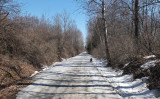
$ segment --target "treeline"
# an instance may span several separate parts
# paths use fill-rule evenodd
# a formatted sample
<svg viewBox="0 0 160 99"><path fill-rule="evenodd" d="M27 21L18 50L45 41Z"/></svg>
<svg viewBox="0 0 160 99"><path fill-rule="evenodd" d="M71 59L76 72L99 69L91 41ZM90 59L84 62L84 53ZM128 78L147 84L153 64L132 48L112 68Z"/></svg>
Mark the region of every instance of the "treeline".
<svg viewBox="0 0 160 99"><path fill-rule="evenodd" d="M152 60L156 60L160 58L160 0L77 0L81 5L81 6L86 12L89 16L88 27L88 34L86 48L88 52L97 57L102 58L107 60L107 66L113 67L116 71L118 70L122 70L124 74L132 74L134 79L145 77L149 78L146 81L148 89L156 89L160 90L160 74L159 76L160 68L160 63L155 63L155 67L151 67L144 70L140 67L144 64L146 65L146 62L150 62ZM153 58L144 59L144 56L153 55L153 54L157 56Z"/></svg>
<svg viewBox="0 0 160 99"><path fill-rule="evenodd" d="M2 58L5 56L9 57L9 59L18 59L18 60L26 62L38 68L45 64L50 64L55 61L61 61L61 58L67 58L76 55L82 51L83 49L83 40L81 31L78 29L74 21L70 17L65 10L63 14L58 14L53 17L53 19L47 19L44 14L40 19L34 16L27 15L25 16L20 16L19 13L20 9L19 5L12 0L0 0L0 48L1 64L2 62Z"/></svg>
<svg viewBox="0 0 160 99"><path fill-rule="evenodd" d="M106 30L108 45L109 52L112 64L113 65L117 63L121 62L124 60L130 60L136 57L142 57L146 55L156 54L155 55L159 56L160 52L160 33L159 35L160 29L160 2L156 0L104 0L105 6L105 12ZM105 48L104 27L104 22L102 12L104 11L103 6L103 0L88 0L86 1L80 0L83 8L86 9L86 10L90 17L88 24L88 32L87 43L86 47L88 52L98 57L106 59Z"/></svg>

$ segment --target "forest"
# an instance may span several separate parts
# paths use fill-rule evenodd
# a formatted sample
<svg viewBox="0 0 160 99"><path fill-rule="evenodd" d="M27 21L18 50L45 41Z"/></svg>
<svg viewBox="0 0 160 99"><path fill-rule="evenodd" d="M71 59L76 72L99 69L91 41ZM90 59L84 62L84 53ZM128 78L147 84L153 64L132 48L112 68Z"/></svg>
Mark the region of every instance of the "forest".
<svg viewBox="0 0 160 99"><path fill-rule="evenodd" d="M148 61L158 59L160 58L160 33L159 35L160 29L160 0L82 0L78 0L82 8L85 10L89 17L89 21L87 25L88 33L87 39L86 48L88 52L96 57L101 58L106 60L109 66L117 70L123 70L123 74L133 74L134 79L145 77L150 77L147 81L148 87L150 89L156 89L156 88L160 89L160 74L159 76L160 69L160 65L158 61L155 67L144 70L140 67ZM156 56L145 60L144 56L154 55ZM127 66L124 65L127 63Z"/></svg>
<svg viewBox="0 0 160 99"><path fill-rule="evenodd" d="M136 0L107 0L106 3L106 13L105 18L107 26L107 36L110 55L112 60L113 64L120 59L124 58L137 56L142 55L142 56L151 54L155 54L158 55L160 46L159 48L160 41L159 37L160 21L159 22L160 15L159 10L160 12L159 3L159 2L155 0L140 0L142 1ZM91 9L86 9L90 15L88 26L87 49L90 53L94 54L99 57L105 58L104 41L103 26L103 22L101 13L100 8L94 8L96 4L97 3L92 3L92 5L89 5ZM136 1L138 1L138 4L136 4ZM101 1L103 0L98 0Z"/></svg>
<svg viewBox="0 0 160 99"><path fill-rule="evenodd" d="M12 0L0 0L0 89L2 89L22 79L28 78L35 70L40 70L42 66L46 65L50 65L54 62L59 61L63 58L67 58L72 57L82 52L83 48L83 40L81 31L77 28L75 21L71 19L69 14L65 11L52 17L54 18L52 19L47 19L45 15L44 15L40 18L35 17L28 14L22 16L21 13L21 6L16 2Z"/></svg>

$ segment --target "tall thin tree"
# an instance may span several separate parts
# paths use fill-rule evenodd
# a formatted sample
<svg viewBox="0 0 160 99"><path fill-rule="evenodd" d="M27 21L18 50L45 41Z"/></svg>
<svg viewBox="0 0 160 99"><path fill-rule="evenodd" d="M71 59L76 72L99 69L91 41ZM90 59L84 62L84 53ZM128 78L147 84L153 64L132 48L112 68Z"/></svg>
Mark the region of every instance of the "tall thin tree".
<svg viewBox="0 0 160 99"><path fill-rule="evenodd" d="M106 11L105 0L77 0L75 1L80 1L81 4L83 4L82 7L83 8L86 10L89 15L94 15L92 14L96 15L94 14L98 15L96 14L101 14L101 15L103 22L103 31L105 43L105 49L106 57L108 65L111 65L111 60L110 56L108 43L107 38L107 28L105 16L106 14L105 15Z"/></svg>

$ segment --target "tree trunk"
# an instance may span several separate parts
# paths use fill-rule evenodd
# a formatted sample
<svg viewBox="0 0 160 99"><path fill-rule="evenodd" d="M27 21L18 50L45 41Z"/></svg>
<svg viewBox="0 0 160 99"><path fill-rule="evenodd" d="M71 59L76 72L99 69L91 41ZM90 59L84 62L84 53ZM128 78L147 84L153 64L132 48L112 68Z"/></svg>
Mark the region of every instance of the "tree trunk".
<svg viewBox="0 0 160 99"><path fill-rule="evenodd" d="M139 35L139 0L135 0L135 35L137 39Z"/></svg>
<svg viewBox="0 0 160 99"><path fill-rule="evenodd" d="M132 18L131 27L131 37L134 37L134 27L133 29L134 25L134 16L130 17ZM134 8L134 0L132 0L132 11ZM133 16L134 14L136 12L133 12Z"/></svg>
<svg viewBox="0 0 160 99"><path fill-rule="evenodd" d="M139 51L139 0L135 0L135 9L134 7L135 11L135 15L134 13L135 19L134 18L135 29L135 39L136 47L135 45L136 49L138 55Z"/></svg>
<svg viewBox="0 0 160 99"><path fill-rule="evenodd" d="M108 66L111 65L111 58L110 57L108 44L107 37L107 30L105 16L105 4L104 0L103 0L102 5L103 6L102 11L103 27L104 25L103 29L104 33L105 45L105 49L107 62Z"/></svg>

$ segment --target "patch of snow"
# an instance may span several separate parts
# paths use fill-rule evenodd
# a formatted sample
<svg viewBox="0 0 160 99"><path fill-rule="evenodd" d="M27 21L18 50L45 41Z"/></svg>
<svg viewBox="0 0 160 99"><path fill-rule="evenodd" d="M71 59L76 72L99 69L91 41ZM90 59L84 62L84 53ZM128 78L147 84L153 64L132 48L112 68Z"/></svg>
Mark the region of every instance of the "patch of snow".
<svg viewBox="0 0 160 99"><path fill-rule="evenodd" d="M62 61L66 61L68 59L62 58L61 59Z"/></svg>
<svg viewBox="0 0 160 99"><path fill-rule="evenodd" d="M61 62L56 62L52 65L55 66L61 65Z"/></svg>
<svg viewBox="0 0 160 99"><path fill-rule="evenodd" d="M154 60L150 61L146 63L141 66L142 69L145 70L149 68L153 67L157 64L156 63L160 62L160 60Z"/></svg>
<svg viewBox="0 0 160 99"><path fill-rule="evenodd" d="M122 75L123 71L121 70L117 72L113 69L111 67L103 68L97 67L98 71L105 77L106 81L108 81L112 87L113 87L116 92L120 94L120 95L126 99L158 99L155 96L155 92L159 92L156 90L157 91L149 90L147 87L146 83L147 77L144 77L140 79L135 79L134 81L133 76L134 75ZM153 61L148 63L152 64L158 61ZM99 61L97 59L96 65L102 62L97 62ZM100 64L102 66L106 66L101 64ZM147 65L143 66L146 67L146 66ZM160 97L158 98L159 99Z"/></svg>
<svg viewBox="0 0 160 99"><path fill-rule="evenodd" d="M29 77L32 77L39 73L40 72L36 71Z"/></svg>
<svg viewBox="0 0 160 99"><path fill-rule="evenodd" d="M44 71L49 69L49 66L45 66L41 67L44 68L42 70Z"/></svg>
<svg viewBox="0 0 160 99"><path fill-rule="evenodd" d="M157 56L153 55L149 55L151 56L146 56L142 58L148 59L151 58L155 58Z"/></svg>
<svg viewBox="0 0 160 99"><path fill-rule="evenodd" d="M36 71L29 77L32 77L39 73L43 71L49 70L51 67L52 69L55 63L53 65L49 66L44 66L42 67L42 71Z"/></svg>
<svg viewBox="0 0 160 99"><path fill-rule="evenodd" d="M54 67L55 66L57 66L55 65L61 62L56 62L51 65L49 66L43 66L42 69L43 67L42 71L45 71L50 69Z"/></svg>
<svg viewBox="0 0 160 99"><path fill-rule="evenodd" d="M128 66L130 62L129 62L125 64L123 68L123 69Z"/></svg>

